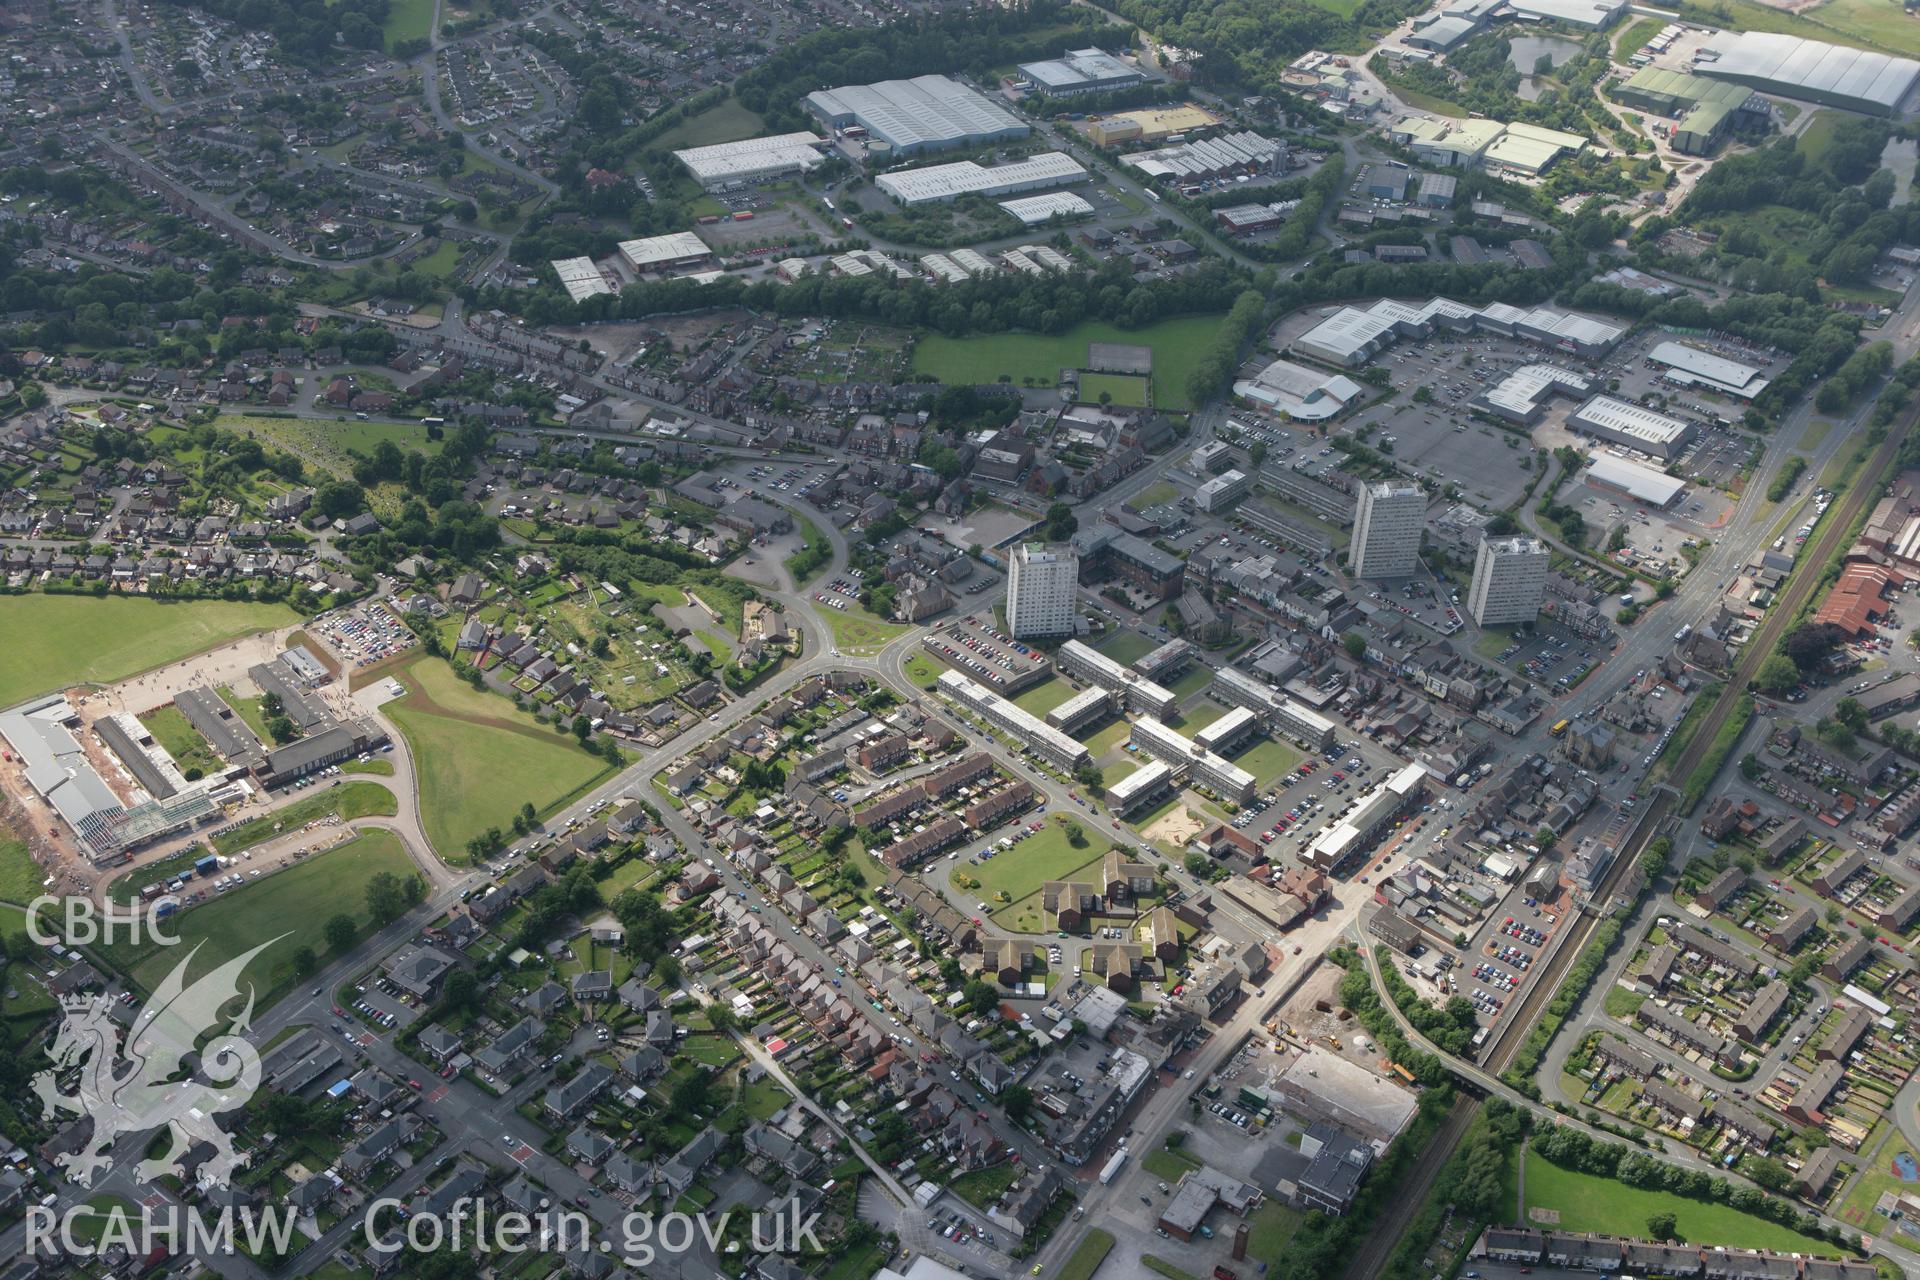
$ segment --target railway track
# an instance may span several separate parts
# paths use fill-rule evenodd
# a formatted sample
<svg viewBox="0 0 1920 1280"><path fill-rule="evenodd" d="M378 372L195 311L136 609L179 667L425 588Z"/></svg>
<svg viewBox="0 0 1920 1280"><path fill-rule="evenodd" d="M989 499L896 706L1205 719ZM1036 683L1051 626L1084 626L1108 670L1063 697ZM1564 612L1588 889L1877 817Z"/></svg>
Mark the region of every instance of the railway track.
<svg viewBox="0 0 1920 1280"><path fill-rule="evenodd" d="M1920 405L1904 413L1863 466L1857 480L1830 515L1808 553L1745 648L1712 707L1667 776L1684 780L1701 767L1714 741L1758 671L1818 587L1822 570L1877 493L1880 478L1920 416ZM1372 1232L1345 1272L1345 1280L1371 1280L1381 1272L1482 1103L1478 1097L1465 1096L1410 1173L1406 1190ZM1607 913L1585 908L1562 927L1571 932L1517 1007L1509 1008L1482 1061L1486 1071L1498 1076L1509 1068L1576 958L1586 949ZM1609 902L1647 847L1679 814L1680 795L1664 785L1649 801L1649 808L1629 845L1621 850L1591 901L1599 905Z"/></svg>

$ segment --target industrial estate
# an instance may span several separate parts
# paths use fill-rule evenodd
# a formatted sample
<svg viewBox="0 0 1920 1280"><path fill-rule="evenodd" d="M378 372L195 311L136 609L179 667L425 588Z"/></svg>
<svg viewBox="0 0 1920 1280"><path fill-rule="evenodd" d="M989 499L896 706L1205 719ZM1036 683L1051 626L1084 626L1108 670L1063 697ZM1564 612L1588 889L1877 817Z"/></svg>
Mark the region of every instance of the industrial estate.
<svg viewBox="0 0 1920 1280"><path fill-rule="evenodd" d="M1920 17L1851 0L1646 8L1615 0L928 4L17 0L0 7L0 969L0 1275L755 1280L1496 1280L1601 1275L1702 1280L1884 1280L1920 1270L1920 553Z"/></svg>

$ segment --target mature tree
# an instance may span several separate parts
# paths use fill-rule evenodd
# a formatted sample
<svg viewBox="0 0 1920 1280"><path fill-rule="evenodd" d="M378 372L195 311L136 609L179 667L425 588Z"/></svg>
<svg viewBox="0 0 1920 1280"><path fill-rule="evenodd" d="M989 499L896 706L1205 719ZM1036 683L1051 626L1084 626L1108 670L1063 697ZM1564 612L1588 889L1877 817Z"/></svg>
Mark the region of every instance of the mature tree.
<svg viewBox="0 0 1920 1280"><path fill-rule="evenodd" d="M399 877L390 872L381 872L372 877L367 884L365 894L370 916L376 925L384 925L399 917L406 909L406 890Z"/></svg>
<svg viewBox="0 0 1920 1280"><path fill-rule="evenodd" d="M1755 684L1761 691L1777 695L1786 693L1800 683L1801 675L1799 668L1792 659L1783 654L1776 653L1768 657L1762 664L1755 677Z"/></svg>
<svg viewBox="0 0 1920 1280"><path fill-rule="evenodd" d="M337 953L344 952L352 947L358 935L358 928L352 919L344 914L336 914L327 921L323 927L323 935L329 950Z"/></svg>
<svg viewBox="0 0 1920 1280"><path fill-rule="evenodd" d="M1350 657L1356 660L1364 659L1367 649L1367 641L1363 635L1356 631L1346 633L1342 640L1343 646Z"/></svg>
<svg viewBox="0 0 1920 1280"><path fill-rule="evenodd" d="M977 978L968 982L964 989L964 1000L976 1015L984 1015L992 1011L999 999L997 988L991 983Z"/></svg>
<svg viewBox="0 0 1920 1280"><path fill-rule="evenodd" d="M1647 1220L1649 1236L1656 1241L1673 1241L1677 1234L1677 1222L1675 1214L1670 1211L1662 1211L1651 1214Z"/></svg>
<svg viewBox="0 0 1920 1280"><path fill-rule="evenodd" d="M311 976L316 970L318 965L317 958L310 947L300 946L293 954L291 958L292 969L297 978L303 980Z"/></svg>
<svg viewBox="0 0 1920 1280"><path fill-rule="evenodd" d="M1033 1102L1032 1092L1027 1086L1015 1084L1004 1089L999 1097L1002 1106L1008 1116L1017 1122L1023 1121L1030 1112Z"/></svg>

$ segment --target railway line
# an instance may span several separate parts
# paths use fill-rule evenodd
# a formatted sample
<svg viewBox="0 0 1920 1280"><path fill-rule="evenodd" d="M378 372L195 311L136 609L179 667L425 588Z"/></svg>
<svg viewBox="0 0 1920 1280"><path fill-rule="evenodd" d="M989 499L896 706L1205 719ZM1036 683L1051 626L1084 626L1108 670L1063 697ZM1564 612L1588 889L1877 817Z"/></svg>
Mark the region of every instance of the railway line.
<svg viewBox="0 0 1920 1280"><path fill-rule="evenodd" d="M1860 470L1859 477L1838 503L1736 663L1719 696L1667 776L1684 780L1701 767L1714 741L1758 671L1818 588L1824 568L1879 492L1879 481L1920 416L1920 405L1903 413ZM1564 925L1561 945L1516 1008L1509 1008L1496 1035L1491 1037L1482 1060L1485 1071L1498 1076L1510 1067L1576 958L1585 950L1608 913L1604 910L1652 840L1665 833L1679 813L1680 793L1663 784L1649 800L1646 814L1586 906ZM1349 1265L1344 1280L1368 1280L1380 1274L1483 1102L1470 1094L1462 1100L1408 1175L1407 1194L1398 1198Z"/></svg>

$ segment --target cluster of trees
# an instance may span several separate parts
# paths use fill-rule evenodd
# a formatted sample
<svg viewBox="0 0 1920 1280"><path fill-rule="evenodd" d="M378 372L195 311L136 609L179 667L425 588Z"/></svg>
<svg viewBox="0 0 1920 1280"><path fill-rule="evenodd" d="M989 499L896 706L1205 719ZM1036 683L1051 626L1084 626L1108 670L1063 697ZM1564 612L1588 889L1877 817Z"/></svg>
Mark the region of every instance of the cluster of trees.
<svg viewBox="0 0 1920 1280"><path fill-rule="evenodd" d="M1783 637L1778 651L1767 658L1756 673L1755 684L1762 692L1778 695L1792 690L1811 674L1819 671L1828 655L1845 637L1834 628L1825 623L1806 623L1791 630Z"/></svg>
<svg viewBox="0 0 1920 1280"><path fill-rule="evenodd" d="M1615 132L1617 121L1599 102L1592 88L1611 65L1607 35L1591 35L1577 54L1559 67L1534 100L1519 96L1523 73L1511 63L1511 38L1498 30L1478 36L1447 55L1446 66L1417 62L1395 63L1377 56L1368 64L1381 78L1461 105L1495 120L1525 122L1587 135Z"/></svg>
<svg viewBox="0 0 1920 1280"><path fill-rule="evenodd" d="M1582 1000L1604 964L1606 955L1621 934L1619 919L1610 919L1598 927L1592 940L1571 965L1560 987L1529 1034L1502 1078L1510 1087L1537 1099L1539 1091L1534 1075L1547 1048L1574 1007Z"/></svg>
<svg viewBox="0 0 1920 1280"><path fill-rule="evenodd" d="M1860 348L1842 362L1821 385L1816 395L1815 406L1823 413L1837 414L1851 407L1867 389L1879 381L1892 366L1892 345L1883 341Z"/></svg>
<svg viewBox="0 0 1920 1280"><path fill-rule="evenodd" d="M830 27L808 35L780 49L740 79L735 92L742 104L762 115L772 131L813 127L801 103L807 94L819 88L961 71L978 80L987 80L994 69L1042 57L1057 57L1062 47L1128 48L1133 34L1127 27L1106 22L1098 11L1051 0L1038 0L1028 5L904 21L878 28Z"/></svg>
<svg viewBox="0 0 1920 1280"><path fill-rule="evenodd" d="M1534 1134L1532 1152L1561 1167L1622 1182L1631 1187L1664 1192L1694 1200L1722 1204L1814 1237L1832 1240L1852 1249L1858 1242L1843 1230L1829 1231L1815 1215L1803 1213L1787 1201L1770 1196L1758 1188L1720 1178L1706 1172L1666 1163L1644 1152L1593 1137L1572 1125L1556 1125Z"/></svg>
<svg viewBox="0 0 1920 1280"><path fill-rule="evenodd" d="M1254 88L1267 92L1280 85L1287 63L1309 50L1363 47L1375 36L1425 7L1419 0L1366 0L1348 12L1307 4L1274 4L1256 0L1126 0L1114 6L1124 17L1139 23L1165 41L1204 54L1195 73L1196 83L1215 88Z"/></svg>
<svg viewBox="0 0 1920 1280"><path fill-rule="evenodd" d="M1392 963L1381 966L1382 977L1389 996L1407 1019L1422 1035L1445 1051L1456 1056L1466 1056L1477 1030L1476 1008L1468 997L1453 996L1442 1005L1434 1005L1423 998L1408 985Z"/></svg>
<svg viewBox="0 0 1920 1280"><path fill-rule="evenodd" d="M1776 503L1784 500L1804 473L1807 467L1806 459L1798 455L1794 455L1783 465L1769 486L1767 492L1768 500Z"/></svg>
<svg viewBox="0 0 1920 1280"><path fill-rule="evenodd" d="M1217 260L1150 286L1138 286L1125 262L1108 261L1091 275L991 276L939 287L922 281L899 282L879 275L858 278L810 276L788 285L769 279L748 283L734 275L704 286L685 279L631 285L616 295L601 295L576 304L556 286L544 286L531 295L494 290L476 290L474 305L518 310L530 324L571 324L643 318L712 307L741 306L780 317L824 316L870 320L902 327L928 327L948 335L1015 330L1059 333L1088 318L1112 319L1126 327L1138 327L1168 316L1216 311L1250 282L1247 273Z"/></svg>
<svg viewBox="0 0 1920 1280"><path fill-rule="evenodd" d="M1474 1235L1474 1224L1482 1225L1504 1219L1511 1210L1504 1191L1510 1161L1518 1151L1530 1126L1527 1112L1496 1096L1487 1098L1480 1113L1441 1172L1438 1186L1445 1188L1444 1199L1437 1195L1402 1235L1402 1242L1383 1270L1383 1280L1425 1280L1432 1270L1424 1264L1427 1252L1449 1215L1458 1215L1469 1224L1466 1235Z"/></svg>
<svg viewBox="0 0 1920 1280"><path fill-rule="evenodd" d="M1192 370L1187 390L1192 402L1200 404L1226 392L1241 361L1242 353L1261 333L1265 312L1264 300L1258 291L1248 288L1238 295L1207 350Z"/></svg>
<svg viewBox="0 0 1920 1280"><path fill-rule="evenodd" d="M337 42L356 49L375 50L384 48L383 29L389 10L388 0L272 0L190 0L170 0L182 7L200 7L245 29L272 33L282 58L305 67L324 64Z"/></svg>

